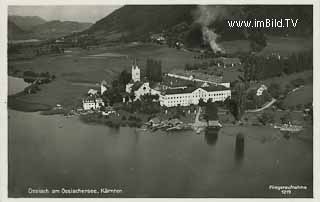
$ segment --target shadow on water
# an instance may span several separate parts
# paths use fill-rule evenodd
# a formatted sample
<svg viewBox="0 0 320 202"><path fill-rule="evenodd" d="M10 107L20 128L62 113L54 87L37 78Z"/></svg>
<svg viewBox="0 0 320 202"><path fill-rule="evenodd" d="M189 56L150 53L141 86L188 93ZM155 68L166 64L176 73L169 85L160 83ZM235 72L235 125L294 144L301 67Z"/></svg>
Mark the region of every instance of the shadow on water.
<svg viewBox="0 0 320 202"><path fill-rule="evenodd" d="M207 128L206 127L205 134L205 139L208 145L213 146L215 145L218 139L218 137L219 129Z"/></svg>
<svg viewBox="0 0 320 202"><path fill-rule="evenodd" d="M289 140L291 135L289 131L281 131L282 134L285 139Z"/></svg>
<svg viewBox="0 0 320 202"><path fill-rule="evenodd" d="M243 159L244 155L244 146L245 142L244 135L242 133L238 133L236 137L235 144L235 158L236 162L241 163Z"/></svg>

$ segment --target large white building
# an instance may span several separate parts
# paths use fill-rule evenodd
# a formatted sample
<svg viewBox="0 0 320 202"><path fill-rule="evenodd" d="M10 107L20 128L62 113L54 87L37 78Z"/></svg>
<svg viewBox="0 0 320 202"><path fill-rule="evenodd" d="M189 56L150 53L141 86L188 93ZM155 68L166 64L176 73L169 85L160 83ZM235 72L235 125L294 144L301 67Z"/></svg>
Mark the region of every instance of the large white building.
<svg viewBox="0 0 320 202"><path fill-rule="evenodd" d="M212 102L221 101L223 101L229 97L231 97L231 91L230 89L225 87L226 86L214 86L210 87L202 87L196 88L192 87L181 89L183 88L171 89L167 89L160 97L160 105L163 106L169 107L182 106L188 106L192 104L195 105L199 104L199 100L201 99L206 102L207 102L210 98Z"/></svg>
<svg viewBox="0 0 320 202"><path fill-rule="evenodd" d="M181 106L197 105L200 99L204 100L206 103L210 98L212 102L220 101L224 101L226 98L231 97L230 83L221 83L219 84L208 81L201 80L201 87L186 87L181 86L172 88L168 86L162 85L163 88L158 89L150 87L149 82L140 82L140 70L136 64L132 66L132 81L126 85L126 92L130 94L133 92L135 96L134 101L138 99L143 95L150 94L155 95L159 95L160 105L168 107ZM180 75L171 75L171 77L180 78ZM192 78L188 79L188 80L197 81Z"/></svg>

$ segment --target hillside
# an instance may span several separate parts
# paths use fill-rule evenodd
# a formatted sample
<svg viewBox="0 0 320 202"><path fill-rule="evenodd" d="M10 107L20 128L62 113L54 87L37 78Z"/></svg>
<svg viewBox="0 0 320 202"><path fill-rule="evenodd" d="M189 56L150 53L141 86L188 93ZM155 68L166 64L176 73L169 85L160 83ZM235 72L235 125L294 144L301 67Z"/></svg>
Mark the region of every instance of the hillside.
<svg viewBox="0 0 320 202"><path fill-rule="evenodd" d="M39 25L34 27L32 31L34 36L37 38L43 39L54 38L64 36L75 32L79 32L84 30L90 27L92 23L85 23L70 21L62 21L57 20L53 21L50 21Z"/></svg>
<svg viewBox="0 0 320 202"><path fill-rule="evenodd" d="M109 40L122 40L126 41L143 40L147 40L151 33L156 33L163 32L172 38L182 40L186 43L195 44L201 43L202 39L202 34L201 27L197 20L197 14L201 9L195 5L128 5L120 8L104 18L98 21L92 26L84 32L98 39ZM216 8L209 6L205 15L212 15L216 18L208 24L209 27L214 28L220 41L227 40L245 39L249 33L254 29L229 29L227 19L239 19L243 20L247 19L286 18L299 19L298 27L285 29L277 28L267 28L263 29L264 33L269 35L284 36L308 36L312 35L312 6L285 6L281 5L275 6L264 6L247 5L243 6L220 6Z"/></svg>
<svg viewBox="0 0 320 202"><path fill-rule="evenodd" d="M153 6L139 5L131 5L122 7L106 17L98 21L91 27L87 31L87 33L92 34L98 37L105 37L105 33L113 34L116 33L120 33L120 36L128 36L133 39L134 38L143 38L149 35L149 32L160 32L165 29L169 28L180 23L185 22L188 24L192 24L193 18L190 12L197 7L196 6L184 5L178 5L174 6L170 5L157 5Z"/></svg>
<svg viewBox="0 0 320 202"><path fill-rule="evenodd" d="M8 16L8 20L14 23L19 27L24 30L30 30L34 27L38 25L46 23L47 21L40 17L36 16L23 16L11 15L13 16Z"/></svg>
<svg viewBox="0 0 320 202"><path fill-rule="evenodd" d="M30 33L24 30L19 27L14 23L10 21L8 21L8 38L9 40L18 39L23 39L27 37Z"/></svg>
<svg viewBox="0 0 320 202"><path fill-rule="evenodd" d="M50 39L65 36L71 34L75 32L80 32L88 28L93 24L89 23L85 23L70 21L61 21L57 20L45 22L42 18L34 16L23 16L25 17L17 16L9 16L8 21L8 38L12 40L21 39ZM16 24L15 21L22 25L25 29Z"/></svg>

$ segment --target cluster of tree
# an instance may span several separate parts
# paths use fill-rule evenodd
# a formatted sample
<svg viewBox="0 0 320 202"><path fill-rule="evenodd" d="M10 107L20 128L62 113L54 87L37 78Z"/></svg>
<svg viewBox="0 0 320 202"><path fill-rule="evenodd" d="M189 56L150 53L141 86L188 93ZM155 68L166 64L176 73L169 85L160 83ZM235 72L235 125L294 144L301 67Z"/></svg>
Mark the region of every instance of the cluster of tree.
<svg viewBox="0 0 320 202"><path fill-rule="evenodd" d="M260 52L265 46L266 48L267 42L266 37L262 31L259 30L251 32L248 38L250 43L251 50L254 52Z"/></svg>
<svg viewBox="0 0 320 202"><path fill-rule="evenodd" d="M124 91L125 86L121 85L120 84L119 80L115 79L117 80L113 80L111 84L111 88L110 88L106 91L103 93L102 98L104 102L109 104L109 105L113 106L113 104L117 103L122 102L122 95Z"/></svg>
<svg viewBox="0 0 320 202"><path fill-rule="evenodd" d="M257 90L256 89L252 89L247 92L246 99L246 105L245 103L246 109L256 109L260 107L267 102L271 100L272 96L270 94L267 90L263 91L262 95L258 96L256 94Z"/></svg>
<svg viewBox="0 0 320 202"><path fill-rule="evenodd" d="M273 113L269 112L264 112L259 116L258 117L258 121L262 123L264 125L265 125L269 123L274 123L275 120L274 115Z"/></svg>
<svg viewBox="0 0 320 202"><path fill-rule="evenodd" d="M209 60L204 62L191 64L186 63L188 64L185 64L185 70L192 70L207 69L211 66L215 66L217 65L217 61L215 60Z"/></svg>
<svg viewBox="0 0 320 202"><path fill-rule="evenodd" d="M16 54L21 53L21 46L19 45L10 45L9 43L8 48L8 54Z"/></svg>
<svg viewBox="0 0 320 202"><path fill-rule="evenodd" d="M161 109L160 104L158 101L160 96L156 95L147 94L142 96L138 99L132 102L128 102L128 103L122 106L122 109L131 113L138 112L145 114L154 114L159 113ZM129 99L134 99L133 97Z"/></svg>
<svg viewBox="0 0 320 202"><path fill-rule="evenodd" d="M174 48L179 48L181 47L177 46L177 42L181 44L182 43L185 41L188 30L189 32L190 26L184 21L170 28L165 31L165 35L167 43L168 46Z"/></svg>
<svg viewBox="0 0 320 202"><path fill-rule="evenodd" d="M272 97L278 99L283 92L282 93L282 89L281 86L277 83L271 83L269 87L268 86L268 91Z"/></svg>
<svg viewBox="0 0 320 202"><path fill-rule="evenodd" d="M220 76L224 75L223 74L223 70L221 68L213 67L211 66L216 65L216 62L211 61L209 62L199 63L191 64L193 65L187 64L185 66L185 70L187 71L191 71L196 70L201 71L206 74Z"/></svg>
<svg viewBox="0 0 320 202"><path fill-rule="evenodd" d="M56 45L51 45L47 47L40 47L34 50L35 55L37 56L49 54L63 54L64 52L64 48L62 47L60 47Z"/></svg>
<svg viewBox="0 0 320 202"><path fill-rule="evenodd" d="M151 59L147 59L146 64L146 77L147 77L149 81L157 82L161 82L162 80L162 68L161 61L159 61Z"/></svg>
<svg viewBox="0 0 320 202"><path fill-rule="evenodd" d="M292 121L292 118L289 112L286 113L282 116L280 118L281 123L283 124L287 124Z"/></svg>
<svg viewBox="0 0 320 202"><path fill-rule="evenodd" d="M24 92L27 94L34 94L41 90L39 86L39 84L33 84L29 86L24 89Z"/></svg>
<svg viewBox="0 0 320 202"><path fill-rule="evenodd" d="M123 102L122 101L122 96L125 92L126 84L128 84L129 83L131 79L131 75L128 71L124 70L123 70L115 80L113 80L111 84L111 88L104 92L104 93L102 96L103 100L111 105L112 105L115 103Z"/></svg>
<svg viewBox="0 0 320 202"><path fill-rule="evenodd" d="M171 110L172 117L171 115L170 119L181 119L179 118L184 117L186 116L186 112L184 110L182 106L176 106L178 107L175 107L172 109Z"/></svg>
<svg viewBox="0 0 320 202"><path fill-rule="evenodd" d="M198 55L196 55L195 54L194 59L208 59L212 58L225 57L233 57L234 55L235 54L226 53L218 51L214 52L212 50L209 46L207 50L206 50L202 53Z"/></svg>
<svg viewBox="0 0 320 202"><path fill-rule="evenodd" d="M230 97L225 100L225 103L230 112L234 117L235 119L239 121L243 115L245 111L246 104L246 100L247 96L245 84L242 82L237 82L235 85L233 92L232 90L232 95L230 99Z"/></svg>
<svg viewBox="0 0 320 202"><path fill-rule="evenodd" d="M23 74L24 81L28 83L31 83L37 80L39 84L46 83L48 83L55 79L57 77L54 75L52 75L48 72L37 73L29 70L27 72L26 70Z"/></svg>
<svg viewBox="0 0 320 202"><path fill-rule="evenodd" d="M213 120L217 120L219 119L218 114L218 108L216 104L217 103L215 103L210 100L209 99L205 106L205 110L204 119L207 121Z"/></svg>
<svg viewBox="0 0 320 202"><path fill-rule="evenodd" d="M243 68L244 73L241 79L245 82L253 81L257 81L268 78L279 76L283 74L290 74L303 71L313 69L313 57L312 52L302 52L300 53L293 54L286 58L279 58L275 56L269 57L260 56L252 55L248 55L241 58L243 64L244 64Z"/></svg>

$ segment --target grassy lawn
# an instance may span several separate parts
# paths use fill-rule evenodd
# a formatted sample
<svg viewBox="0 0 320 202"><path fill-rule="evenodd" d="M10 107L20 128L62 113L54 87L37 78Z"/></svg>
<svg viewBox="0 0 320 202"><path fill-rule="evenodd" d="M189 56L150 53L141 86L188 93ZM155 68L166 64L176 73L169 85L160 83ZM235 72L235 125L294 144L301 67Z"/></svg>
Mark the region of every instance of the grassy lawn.
<svg viewBox="0 0 320 202"><path fill-rule="evenodd" d="M65 107L77 106L81 101L82 96L88 91L88 87L84 86L76 86L62 79L58 79L48 84L40 85L41 90L34 94L27 94L21 93L18 95L9 97L9 107L20 110L25 111L30 111L47 110L57 105L55 104L60 104Z"/></svg>
<svg viewBox="0 0 320 202"><path fill-rule="evenodd" d="M264 80L260 82L251 84L251 87L255 87L256 88L260 86L262 84L269 85L272 83L278 83L282 88L286 88L284 87L293 80L298 78L302 78L303 79L309 84L311 83L312 84L313 71L309 70L301 72L288 75L285 75L278 77L269 78Z"/></svg>
<svg viewBox="0 0 320 202"><path fill-rule="evenodd" d="M302 87L296 91L291 93L284 99L284 103L285 105L290 107L291 106L295 106L300 104L304 105L313 101L313 86L311 85L307 85L303 87Z"/></svg>

